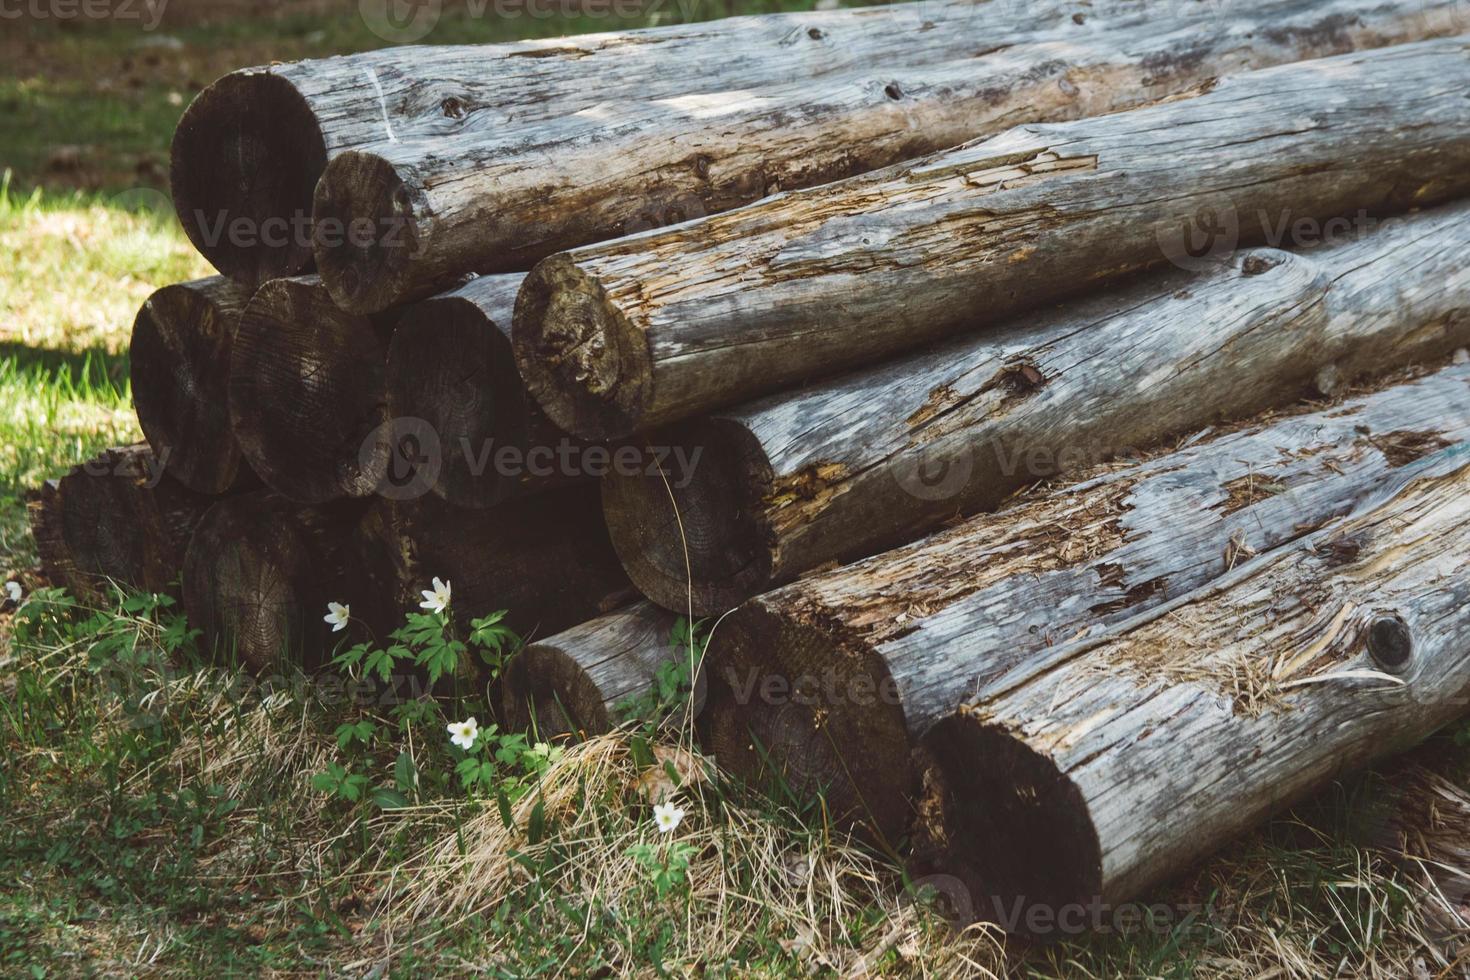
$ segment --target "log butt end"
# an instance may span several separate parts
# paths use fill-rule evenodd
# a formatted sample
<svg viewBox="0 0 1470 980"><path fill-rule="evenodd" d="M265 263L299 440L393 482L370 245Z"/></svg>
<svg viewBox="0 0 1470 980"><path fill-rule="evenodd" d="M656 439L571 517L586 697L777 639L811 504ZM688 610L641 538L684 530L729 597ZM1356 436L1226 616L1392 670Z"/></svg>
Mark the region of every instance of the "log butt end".
<svg viewBox="0 0 1470 980"><path fill-rule="evenodd" d="M628 322L593 276L578 268L570 255L560 254L541 261L527 277L517 297L512 340L517 364L527 388L548 417L563 429L590 441L623 438L642 428L653 390L652 356L644 333Z"/></svg>
<svg viewBox="0 0 1470 980"><path fill-rule="evenodd" d="M634 469L614 465L602 481L603 515L614 547L628 575L643 594L665 608L682 612L692 604L695 616L718 615L770 586L776 560L769 531L762 522L762 471L770 468L755 438L739 424L720 419L706 419L650 435L640 447L640 464Z"/></svg>
<svg viewBox="0 0 1470 980"><path fill-rule="evenodd" d="M129 349L135 411L149 445L163 462L167 473L194 491L219 495L232 487L240 476L240 451L223 406L228 398L228 369L238 310L221 310L188 284L176 284L159 289L146 301L135 318Z"/></svg>
<svg viewBox="0 0 1470 980"><path fill-rule="evenodd" d="M230 419L243 456L268 487L299 503L316 504L343 497L364 497L376 492L387 473L391 449L385 393L386 347L373 321L340 312L312 278L272 280L256 292L240 321L232 355L229 386Z"/></svg>
<svg viewBox="0 0 1470 980"><path fill-rule="evenodd" d="M195 98L181 118L171 145L170 182L175 211L192 244L223 274L250 286L310 268L312 260L309 226L314 188L326 162L325 138L308 102L290 81L271 71L248 69L223 76Z"/></svg>
<svg viewBox="0 0 1470 980"><path fill-rule="evenodd" d="M855 826L864 836L896 844L911 823L918 782L903 711L886 668L878 657L817 627L776 613L755 599L726 618L715 631L707 655L707 696L702 722L710 748L725 769L753 783L783 785L800 800L824 796L826 812L835 824Z"/></svg>
<svg viewBox="0 0 1470 980"><path fill-rule="evenodd" d="M558 648L547 644L533 644L513 658L503 678L502 697L502 724L509 731L536 731L538 739L546 741L565 735L584 737L609 732L616 724L603 701L601 692L577 661Z"/></svg>
<svg viewBox="0 0 1470 980"><path fill-rule="evenodd" d="M455 506L487 508L517 493L520 485L513 475L503 475L496 465L496 453L506 447L523 449L528 437L527 404L507 338L472 302L458 297L426 301L411 307L399 322L390 345L387 365L389 412L396 419L422 420L437 443L437 474L430 485L433 492Z"/></svg>
<svg viewBox="0 0 1470 980"><path fill-rule="evenodd" d="M418 273L414 260L420 253L420 227L412 191L393 164L373 152L347 151L336 156L324 169L313 198L314 252L317 268L335 304L347 312L364 315L380 312L403 302L420 288L414 279Z"/></svg>
<svg viewBox="0 0 1470 980"><path fill-rule="evenodd" d="M1085 928L1088 912L1104 899L1099 838L1082 793L1051 758L1036 751L1022 739L960 711L940 721L923 737L923 751L936 763L942 790L942 832L930 834L947 840L946 870L965 882L976 918L995 922L1009 931L1045 940L1075 935L1079 928L1068 932L1067 921L1080 915Z"/></svg>

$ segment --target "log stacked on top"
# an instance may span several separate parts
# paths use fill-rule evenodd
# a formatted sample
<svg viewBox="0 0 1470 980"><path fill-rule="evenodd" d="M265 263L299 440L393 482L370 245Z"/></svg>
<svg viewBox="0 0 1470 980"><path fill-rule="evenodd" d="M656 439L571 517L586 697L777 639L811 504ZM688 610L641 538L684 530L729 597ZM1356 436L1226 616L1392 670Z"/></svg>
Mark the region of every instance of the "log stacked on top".
<svg viewBox="0 0 1470 980"><path fill-rule="evenodd" d="M181 579L185 611L211 644L257 671L319 665L335 643L383 637L434 577L450 581L456 623L503 608L529 642L500 679L501 722L570 738L608 729L679 676L697 682L700 737L730 770L825 795L834 820L893 842L908 834L979 888L1059 902L1130 895L1331 773L1327 743L1355 762L1450 717L1470 659L1470 625L1422 595L1470 566L1470 536L1457 503L1470 436L1470 368L1438 366L1470 343L1470 273L1465 268L1470 162L1470 50L1456 4L1439 0L1264 0L1163 16L1135 2L956 3L739 19L686 28L468 48L408 48L233 73L206 90L186 112L173 147L174 198L186 230L223 276L160 289L139 314L133 340L137 410L149 445L117 452L43 490L33 509L37 539L52 577L94 597L107 581L158 591ZM1151 730L1216 731L1234 754L1271 739L1270 758L1247 766L1251 805L1226 813L1218 788L1134 776L1092 725L1107 710L1112 731L1143 744ZM1296 745L1286 707L1361 718L1322 745ZM671 641L678 618L731 610L700 657ZM1159 771L1203 769L1206 749L1158 741L1140 749ZM1417 364L1419 377L1333 405L1293 407ZM1301 599L1279 630L1252 604L1265 583ZM1385 675L1410 687L1422 710L1386 716ZM1184 436L1271 410L1288 414L1163 450ZM1091 472L1081 484L1037 489L990 513L1037 480ZM322 621L328 601L351 606L346 630ZM1329 230L1326 243L1304 248L1302 221ZM1412 574L1393 566L1400 552L1424 559Z"/></svg>

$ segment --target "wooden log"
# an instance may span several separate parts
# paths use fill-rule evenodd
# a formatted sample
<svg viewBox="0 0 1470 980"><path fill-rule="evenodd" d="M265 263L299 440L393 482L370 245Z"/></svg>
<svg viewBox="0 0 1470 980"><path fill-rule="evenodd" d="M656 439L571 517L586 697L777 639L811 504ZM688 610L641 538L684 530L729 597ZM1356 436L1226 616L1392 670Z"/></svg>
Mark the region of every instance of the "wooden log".
<svg viewBox="0 0 1470 980"><path fill-rule="evenodd" d="M269 491L258 491L224 499L209 509L191 539L184 565L184 609L191 626L203 632L202 647L225 659L236 660L262 675L293 664L309 671L320 667L331 649L341 640L383 639L391 620L371 602L372 596L355 587L359 554L355 549L355 534L368 504L350 500L319 507L304 506ZM355 619L347 630L336 632L324 621L329 601L347 604Z"/></svg>
<svg viewBox="0 0 1470 980"><path fill-rule="evenodd" d="M938 724L925 739L943 774L955 871L972 887L978 909L1011 915L1014 930L1055 936L1058 911L1132 899L1265 818L1345 774L1409 747L1466 712L1470 687L1470 453L1463 443L1423 461L1351 517L1244 565L1212 585L1141 616L1101 639L1071 646L1054 667Z"/></svg>
<svg viewBox="0 0 1470 980"><path fill-rule="evenodd" d="M507 501L491 509L479 510L453 507L431 493L409 500L387 500L374 508L371 553L393 562L393 574L384 580L388 588L374 603L396 609L417 609L421 595L436 577L451 582L455 622L466 628L472 618L507 609L506 623L525 639L548 636L631 603L636 595L616 558L602 523L595 485L578 485Z"/></svg>
<svg viewBox="0 0 1470 980"><path fill-rule="evenodd" d="M765 778L765 757L799 791L826 790L829 812L896 841L909 823L920 784L911 751L921 734L965 700L980 702L1056 666L1068 644L1210 583L1252 555L1281 547L1350 510L1409 462L1470 438L1470 366L1452 366L1412 384L1396 386L1320 411L1272 420L1131 464L1112 464L1084 482L1038 492L995 514L981 515L933 537L834 571L812 576L744 603L715 630L708 652L707 745L729 771L754 779Z"/></svg>
<svg viewBox="0 0 1470 980"><path fill-rule="evenodd" d="M1199 275L1175 271L1013 323L993 334L958 339L918 355L652 434L646 439L699 461L682 480L625 471L608 475L603 485L605 515L615 546L641 592L672 609L693 605L697 615L712 615L826 563L850 561L908 541L958 515L994 507L1015 491L1042 479L1162 442L1171 435L1289 402L1321 385L1330 388L1411 363L1435 359L1470 343L1470 273L1462 258L1470 244L1470 207L1457 204L1422 213L1300 253L1264 248L1245 250Z"/></svg>
<svg viewBox="0 0 1470 980"><path fill-rule="evenodd" d="M28 503L29 519L46 576L85 603L110 605L113 583L140 592L175 594L189 536L213 500L190 489L166 474L162 460L145 444L139 444L107 450L59 478L45 482Z"/></svg>
<svg viewBox="0 0 1470 980"><path fill-rule="evenodd" d="M315 504L341 497L362 497L374 493L385 478L393 451L386 403L386 359L393 317L356 317L335 308L315 275L269 281L254 294L241 317L230 363L229 410L234 433L244 457L268 487L297 502Z"/></svg>
<svg viewBox="0 0 1470 980"><path fill-rule="evenodd" d="M677 616L645 600L529 645L512 659L504 676L501 724L513 731L535 730L541 739L570 734L582 737L608 732L622 722L623 707L653 692L660 667L673 662L683 652L670 644Z"/></svg>
<svg viewBox="0 0 1470 980"><path fill-rule="evenodd" d="M1212 208L1229 227L1226 246L1269 240L1285 222L1426 204L1470 189L1469 41L1452 38L1250 72L1202 85L1198 96L1093 119L1026 126L915 162L819 188L793 192L661 232L559 253L537 264L518 297L514 328L515 354L529 389L555 423L586 438L613 438L794 384L819 373L889 355L962 328L976 328L1069 292L1087 291L1122 274L1166 260L1193 261L1181 241L1200 208Z"/></svg>
<svg viewBox="0 0 1470 980"><path fill-rule="evenodd" d="M231 426L228 408L228 382L230 357L238 323L250 297L249 291L225 277L218 276L163 287L148 298L135 318L129 350L134 407L147 441L170 475L192 489L205 494L221 494L242 477L251 479L248 467L242 467L240 451Z"/></svg>
<svg viewBox="0 0 1470 980"><path fill-rule="evenodd" d="M602 103L529 129L482 129L475 132L394 142L336 155L317 186L314 214L318 227L372 228L372 236L321 238L316 249L317 268L338 306L367 314L428 295L461 273L522 270L554 252L748 204L771 193L826 183L946 148L1024 122L1053 121L1122 110L1187 91L1221 74L1457 32L1454 3L1389 0L1368 8L1356 0L1299 0L1195 8L1177 4L1150 18L1128 5L1095 11L1082 27L1069 20L949 62L896 65L886 59L850 72L760 89L744 78L730 91Z"/></svg>
<svg viewBox="0 0 1470 980"><path fill-rule="evenodd" d="M421 455L432 457L433 471L425 481L435 493L456 506L484 508L513 496L570 483L578 476L538 456L554 457L561 445L582 449L585 444L564 434L547 420L526 392L510 349L510 325L514 299L524 275L479 276L457 289L407 308L399 319L389 348L387 370L388 411L406 432L410 427L431 444Z"/></svg>
<svg viewBox="0 0 1470 980"><path fill-rule="evenodd" d="M170 173L174 206L191 241L222 273L253 286L310 269L312 191L327 162L340 153L428 135L452 143L461 134L534 125L611 100L654 99L694 92L786 83L879 63L909 64L952 59L1007 42L1015 34L1085 18L1099 5L1070 0L1020 4L960 2L732 18L708 23L481 46L396 47L347 56L246 69L225 76L203 91L184 112L172 142ZM1145 3L1114 0L1106 5L1143 15Z"/></svg>

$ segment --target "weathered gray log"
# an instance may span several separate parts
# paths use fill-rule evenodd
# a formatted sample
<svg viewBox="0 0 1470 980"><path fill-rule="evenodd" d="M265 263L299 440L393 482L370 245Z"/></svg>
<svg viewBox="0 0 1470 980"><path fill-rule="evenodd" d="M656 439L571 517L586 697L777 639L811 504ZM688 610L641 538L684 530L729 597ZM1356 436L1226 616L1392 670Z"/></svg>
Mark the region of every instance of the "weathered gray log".
<svg viewBox="0 0 1470 980"><path fill-rule="evenodd" d="M164 463L145 443L107 450L39 488L28 504L29 519L45 573L54 584L61 586L86 603L110 603L113 583L135 591L175 594L189 536L214 499L191 490L165 473Z"/></svg>
<svg viewBox="0 0 1470 980"><path fill-rule="evenodd" d="M1155 16L1141 17L1133 6L1097 10L1080 26L1069 20L956 61L901 66L886 60L846 73L761 89L742 78L734 91L601 103L533 128L458 133L450 146L439 136L341 153L326 167L315 195L317 226L373 229L372 238L323 237L316 248L317 267L334 300L345 309L369 314L431 294L465 271L494 272L524 269L554 252L748 204L773 192L826 183L946 148L1025 122L1054 121L1117 111L1182 93L1221 74L1456 33L1456 3L1443 0L1381 0L1371 7L1353 0L1300 0L1203 6L1168 5Z"/></svg>
<svg viewBox="0 0 1470 980"><path fill-rule="evenodd" d="M1347 519L1244 565L1212 585L1141 616L1099 640L1063 648L1054 667L934 726L925 741L942 774L954 868L971 887L982 915L1009 915L1015 931L1055 935L1059 910L1126 901L1336 777L1411 746L1466 712L1470 693L1470 446L1460 444L1425 460Z"/></svg>
<svg viewBox="0 0 1470 980"><path fill-rule="evenodd" d="M1205 585L1252 555L1288 543L1341 515L1382 486L1398 467L1470 437L1470 366L1452 366L1414 383L1397 386L1322 411L1273 420L1129 465L1115 464L1086 482L1039 492L996 514L981 515L933 537L850 566L807 578L743 604L715 629L709 648L708 744L727 769L752 779L764 779L763 753L799 791L826 789L829 811L896 841L908 824L919 785L911 750L920 735L966 699L981 701L1057 665L1067 644Z"/></svg>
<svg viewBox="0 0 1470 980"><path fill-rule="evenodd" d="M230 363L229 412L240 451L267 486L294 501L313 504L344 496L361 497L373 493L384 480L393 450L386 403L386 356L394 317L358 317L335 308L315 275L269 281L254 294L241 317Z"/></svg>
<svg viewBox="0 0 1470 980"><path fill-rule="evenodd" d="M553 422L588 439L618 437L902 350L964 328L976 328L1069 292L1086 291L1129 271L1165 261L1194 261L1182 248L1198 210L1209 207L1230 220L1226 246L1269 240L1285 222L1425 204L1470 190L1470 42L1453 38L1289 65L1206 83L1198 96L1088 120L1018 127L997 137L865 176L775 198L654 234L578 249L543 260L527 279L517 302L514 336L517 360L529 388Z"/></svg>
<svg viewBox="0 0 1470 980"><path fill-rule="evenodd" d="M327 653L340 640L385 639L380 630L392 623L364 592L353 587L359 554L354 550L356 530L368 505L362 501L345 501L319 507L304 506L269 491L258 491L224 499L210 508L191 538L184 566L184 609L190 625L203 633L202 647L218 656L243 663L259 674L294 664L310 671L321 666ZM330 601L348 605L354 618L348 629L336 633L324 620Z"/></svg>
<svg viewBox="0 0 1470 980"><path fill-rule="evenodd" d="M610 100L655 99L681 94L785 83L874 64L910 64L954 59L1009 42L1014 34L1086 18L1098 7L1145 14L1147 5L1136 0L1112 0L1104 4L1057 0L1023 4L960 2L732 18L708 23L492 45L397 47L348 56L241 70L219 79L196 98L181 119L172 144L170 174L175 208L193 244L223 273L252 285L310 268L312 192L326 162L347 149L372 148L427 134L452 147L457 135L533 125Z"/></svg>
<svg viewBox="0 0 1470 980"><path fill-rule="evenodd" d="M677 615L644 601L563 631L527 647L513 658L504 676L501 724L512 732L534 729L542 739L565 734L587 735L608 732L622 721L621 709L654 690L659 669L684 652L670 644Z"/></svg>
<svg viewBox="0 0 1470 980"><path fill-rule="evenodd" d="M155 454L165 462L165 471L191 489L208 494L221 494L242 477L252 478L247 466L242 470L240 451L231 426L228 407L228 381L231 350L241 316L251 295L248 290L227 278L218 276L163 287L148 298L135 318L129 352L134 405L141 428Z"/></svg>
<svg viewBox="0 0 1470 980"><path fill-rule="evenodd" d="M507 609L506 623L526 640L552 634L627 605L636 595L615 556L601 520L595 485L576 485L507 501L493 508L481 510L453 507L431 493L410 500L385 500L374 506L363 526L369 565L389 564L392 572L377 576L383 587L374 604L395 609L417 609L421 595L436 577L451 582L455 623L467 628L471 619Z"/></svg>
<svg viewBox="0 0 1470 980"><path fill-rule="evenodd" d="M1470 343L1470 206L1457 204L1422 213L1300 253L1264 248L1243 251L1198 276L1176 271L1011 324L1003 332L949 342L925 353L648 435L648 441L701 455L690 477L677 481L630 473L610 474L603 485L605 515L615 545L633 580L648 597L674 610L692 604L697 615L713 615L817 566L853 560L916 537L958 514L994 507L1013 492L1044 478L1163 442L1168 436L1289 402L1314 388L1340 386L1367 375L1437 358Z"/></svg>
<svg viewBox="0 0 1470 980"><path fill-rule="evenodd" d="M389 412L404 431L420 432L431 445L422 452L435 458L434 471L425 481L435 493L457 506L488 507L507 498L572 482L578 477L552 461L561 445L583 449L583 443L566 435L550 423L525 391L510 348L510 324L515 295L524 278L523 274L477 277L462 287L406 308L399 319L388 352L387 399Z"/></svg>

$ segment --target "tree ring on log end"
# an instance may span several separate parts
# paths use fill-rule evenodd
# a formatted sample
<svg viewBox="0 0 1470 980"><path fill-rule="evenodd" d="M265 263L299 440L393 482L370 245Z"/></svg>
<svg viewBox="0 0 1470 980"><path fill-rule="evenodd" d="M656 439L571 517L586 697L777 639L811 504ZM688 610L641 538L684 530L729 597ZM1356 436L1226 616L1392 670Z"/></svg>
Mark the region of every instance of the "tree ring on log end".
<svg viewBox="0 0 1470 980"><path fill-rule="evenodd" d="M1001 920L1008 930L1028 934L1028 910L1045 909L1047 922L1058 923L1065 910L1078 907L1085 921L1086 910L1103 900L1100 841L1081 791L1053 760L997 726L986 724L961 712L941 720L924 736L923 747L938 765L945 790L944 821L950 849L946 858L951 870L980 891L970 897L980 919Z"/></svg>
<svg viewBox="0 0 1470 980"><path fill-rule="evenodd" d="M386 347L372 320L343 313L332 304L324 289L309 279L271 281L256 292L241 319L231 359L230 413L240 450L267 486L299 503L319 503L345 496L360 497L372 494L384 479L391 450L386 404Z"/></svg>
<svg viewBox="0 0 1470 980"><path fill-rule="evenodd" d="M129 351L134 405L140 426L154 452L162 459L168 473L193 490L210 494L221 494L236 482L241 457L224 406L228 393L228 365L236 324L222 321L218 311L200 293L183 283L157 290L139 310L132 331Z"/></svg>
<svg viewBox="0 0 1470 980"><path fill-rule="evenodd" d="M191 625L202 631L205 645L219 658L241 662L257 674L265 674L290 662L301 663L311 628L309 617L326 604L307 547L288 519L290 509L259 494L227 499L211 508L202 519L185 556L183 571L184 610Z"/></svg>
<svg viewBox="0 0 1470 980"><path fill-rule="evenodd" d="M418 256L420 234L413 193L390 162L374 154L349 150L336 156L323 172L314 197L315 258L319 272L334 302L348 312L363 314L377 313L397 304L413 290L414 259Z"/></svg>
<svg viewBox="0 0 1470 980"><path fill-rule="evenodd" d="M516 300L513 341L517 363L527 388L549 418L560 427L583 438L597 440L621 438L635 432L652 396L652 357L645 334L631 324L611 302L600 284L564 253L541 261L527 277Z"/></svg>
<svg viewBox="0 0 1470 980"><path fill-rule="evenodd" d="M415 304L399 321L389 348L387 375L389 413L392 417L422 419L436 434L442 457L432 491L456 506L484 508L499 502L516 491L520 481L497 470L496 455L503 447L523 448L528 438L527 403L507 337L474 303L458 296Z"/></svg>
<svg viewBox="0 0 1470 980"><path fill-rule="evenodd" d="M835 823L852 823L864 836L896 844L911 822L918 781L903 713L892 679L881 658L822 629L769 609L754 599L723 620L712 636L703 723L711 750L725 768L752 783L785 786L801 800L824 796L826 811Z"/></svg>
<svg viewBox="0 0 1470 980"><path fill-rule="evenodd" d="M612 729L614 722L596 686L574 659L555 647L542 644L533 644L512 659L504 676L503 696L504 726L511 732L535 730L537 739L548 741L557 736L601 734Z"/></svg>
<svg viewBox="0 0 1470 980"><path fill-rule="evenodd" d="M762 487L770 485L769 465L757 441L744 427L724 419L701 419L652 433L637 444L641 462L633 470L618 465L618 451L614 451L614 465L602 481L603 513L613 545L630 578L642 593L670 610L686 609L692 599L695 615L718 615L759 591L770 581L774 563L773 536L762 520ZM656 464L662 455L662 475Z"/></svg>
<svg viewBox="0 0 1470 980"><path fill-rule="evenodd" d="M179 122L171 145L170 180L175 211L190 241L221 273L251 286L309 269L312 261L312 244L309 232L314 190L326 164L325 140L314 112L293 84L270 71L246 70L226 75L205 89L190 105Z"/></svg>

